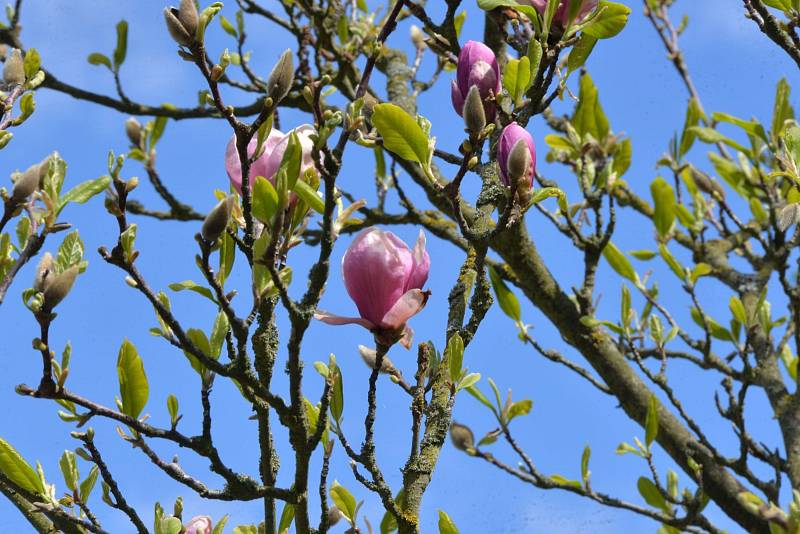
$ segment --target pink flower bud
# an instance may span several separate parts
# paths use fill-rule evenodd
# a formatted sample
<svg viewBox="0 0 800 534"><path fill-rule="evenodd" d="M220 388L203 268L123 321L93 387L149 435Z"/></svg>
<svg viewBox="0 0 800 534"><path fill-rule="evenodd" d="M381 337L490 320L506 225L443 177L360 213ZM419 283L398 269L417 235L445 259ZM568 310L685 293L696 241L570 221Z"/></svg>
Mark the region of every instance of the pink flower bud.
<svg viewBox="0 0 800 534"><path fill-rule="evenodd" d="M508 173L508 161L515 144L522 139L528 145L530 156L529 177L528 182L532 185L536 167L536 153L533 139L529 133L515 122L512 122L505 127L499 139L497 150L497 160L499 165L501 182L508 187L512 186L512 178Z"/></svg>
<svg viewBox="0 0 800 534"><path fill-rule="evenodd" d="M596 9L599 0L518 0L520 4L525 4L533 6L540 14L544 15L548 1L554 2L556 1L560 2L559 6L556 10L553 20L553 24L563 29L567 26L568 22L569 8L571 3L578 2L583 2L575 18L574 22L580 22Z"/></svg>
<svg viewBox="0 0 800 534"><path fill-rule="evenodd" d="M413 250L391 232L372 227L362 231L354 240L345 254L342 262L343 276L347 291L359 310L360 318L340 317L317 310L316 318L330 324L360 324L374 333L380 342L390 345L399 340L405 346L409 348L413 331L405 324L424 307L430 292L420 290L427 280L430 267L430 258L425 249L425 234L421 230L417 242Z"/></svg>
<svg viewBox="0 0 800 534"><path fill-rule="evenodd" d="M500 69L494 53L489 47L482 43L474 41L468 41L460 51L457 69L457 75L451 86L451 95L453 106L458 114L462 115L465 101L471 87L476 85L483 101L485 114L487 122L494 122L496 108L492 95L497 96L501 90L501 78Z"/></svg>
<svg viewBox="0 0 800 534"><path fill-rule="evenodd" d="M264 165L264 177L272 181L278 171L285 152L289 143L290 135L292 131L296 133L302 149L302 159L299 178L302 177L306 170L314 166L312 152L314 144L309 135L316 133L313 126L306 124L298 127L284 135L273 147Z"/></svg>
<svg viewBox="0 0 800 534"><path fill-rule="evenodd" d="M212 519L208 516L194 516L185 526L185 534L211 534L213 529Z"/></svg>

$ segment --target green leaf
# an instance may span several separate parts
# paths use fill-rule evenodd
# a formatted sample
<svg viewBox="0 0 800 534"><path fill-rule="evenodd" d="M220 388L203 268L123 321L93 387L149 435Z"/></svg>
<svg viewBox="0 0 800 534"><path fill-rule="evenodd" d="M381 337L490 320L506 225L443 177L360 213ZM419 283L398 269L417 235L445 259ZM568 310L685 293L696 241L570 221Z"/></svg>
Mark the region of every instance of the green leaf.
<svg viewBox="0 0 800 534"><path fill-rule="evenodd" d="M516 322L521 322L521 311L520 304L517 298L506 285L494 268L489 266L489 272L491 283L501 310L510 318Z"/></svg>
<svg viewBox="0 0 800 534"><path fill-rule="evenodd" d="M83 259L84 245L79 235L77 229L66 236L59 247L56 259L56 264L60 273L73 266L81 263Z"/></svg>
<svg viewBox="0 0 800 534"><path fill-rule="evenodd" d="M650 395L648 399L648 404L645 425L645 441L648 446L649 447L657 437L659 428L658 407L658 400L654 395Z"/></svg>
<svg viewBox="0 0 800 534"><path fill-rule="evenodd" d="M530 84L532 80L530 64L530 60L526 55L518 60L510 59L506 65L502 78L503 87L507 90L513 101L517 106L521 104L521 100Z"/></svg>
<svg viewBox="0 0 800 534"><path fill-rule="evenodd" d="M581 475L584 485L588 482L590 475L589 467L589 463L591 455L591 447L587 444L584 449L581 459Z"/></svg>
<svg viewBox="0 0 800 534"><path fill-rule="evenodd" d="M462 11L454 17L453 24L457 37L460 36L461 31L467 15L467 11ZM364 11L367 11L365 7ZM362 2L365 0L361 0Z"/></svg>
<svg viewBox="0 0 800 534"><path fill-rule="evenodd" d="M374 106L372 118L372 122L382 138L384 147L398 156L407 160L427 164L430 158L430 151L427 137L415 119L397 105L388 103L384 103Z"/></svg>
<svg viewBox="0 0 800 534"><path fill-rule="evenodd" d="M59 198L57 212L59 214L68 203L73 202L83 204L96 195L106 190L112 179L108 176L103 176L96 179L83 182L72 188Z"/></svg>
<svg viewBox="0 0 800 534"><path fill-rule="evenodd" d="M538 18L538 13L532 6L526 5L521 5L515 0L477 0L477 3L480 8L484 10L489 11L499 7L508 7L513 9L526 15L533 20L533 19Z"/></svg>
<svg viewBox="0 0 800 534"><path fill-rule="evenodd" d="M649 505L655 508L657 508L665 512L669 512L669 507L663 495L659 491L655 484L652 481L645 477L640 477L637 482L637 487L640 494Z"/></svg>
<svg viewBox="0 0 800 534"><path fill-rule="evenodd" d="M786 79L782 77L777 86L771 126L771 135L773 141L776 145L783 132L787 120L794 119L795 113L790 101L790 87Z"/></svg>
<svg viewBox="0 0 800 534"><path fill-rule="evenodd" d="M532 408L533 403L531 399L528 399L515 402L510 406L507 412L506 417L508 422L517 417L520 416L528 415Z"/></svg>
<svg viewBox="0 0 800 534"><path fill-rule="evenodd" d="M111 61L107 56L101 53L96 52L89 54L87 60L90 64L95 66L102 65L106 66L110 71L113 67Z"/></svg>
<svg viewBox="0 0 800 534"><path fill-rule="evenodd" d="M567 64L568 70L567 75L580 69L586 62L593 50L598 40L587 33L583 33L571 50L567 60Z"/></svg>
<svg viewBox="0 0 800 534"><path fill-rule="evenodd" d="M450 377L453 384L457 383L461 375L464 351L464 342L458 332L456 332L449 338L445 353L449 363Z"/></svg>
<svg viewBox="0 0 800 534"><path fill-rule="evenodd" d="M31 48L25 52L24 61L24 70L26 79L30 80L35 77L40 69L41 63L41 59L37 49Z"/></svg>
<svg viewBox="0 0 800 534"><path fill-rule="evenodd" d="M629 260L610 240L604 248L602 252L603 256L612 268L616 272L621 276L634 282L638 282L638 276Z"/></svg>
<svg viewBox="0 0 800 534"><path fill-rule="evenodd" d="M622 31L627 23L631 10L625 5L613 2L602 0L598 5L599 13L583 30L584 33L598 39L604 39L613 37Z"/></svg>
<svg viewBox="0 0 800 534"><path fill-rule="evenodd" d="M226 335L229 329L229 321L227 315L222 311L220 311L215 319L211 334L210 343L210 355L216 359L220 356Z"/></svg>
<svg viewBox="0 0 800 534"><path fill-rule="evenodd" d="M73 492L77 490L79 475L76 460L76 456L74 452L67 450L66 449L60 458L59 464L66 486Z"/></svg>
<svg viewBox="0 0 800 534"><path fill-rule="evenodd" d="M496 413L496 409L486 396L474 385L466 387L466 391L480 402L491 410Z"/></svg>
<svg viewBox="0 0 800 534"><path fill-rule="evenodd" d="M762 125L756 120L747 121L725 113L715 112L712 115L713 120L719 122L725 122L739 127L745 131L749 136L759 138L765 142L769 141L766 133Z"/></svg>
<svg viewBox="0 0 800 534"><path fill-rule="evenodd" d="M343 378L341 370L337 366L335 370L336 374L333 383L333 390L330 405L331 414L336 422L341 423L344 402L343 391Z"/></svg>
<svg viewBox="0 0 800 534"><path fill-rule="evenodd" d="M195 347L204 355L210 358L213 358L210 343L206 335L201 329L191 328L187 330L186 335ZM188 351L184 351L185 356L189 359L191 366L203 377L205 370L205 365L193 354Z"/></svg>
<svg viewBox="0 0 800 534"><path fill-rule="evenodd" d="M270 223L279 209L279 199L277 191L271 182L262 176L257 176L253 185L252 206L252 213L256 218L265 223Z"/></svg>
<svg viewBox="0 0 800 534"><path fill-rule="evenodd" d="M657 254L656 252L649 250L636 250L634 251L630 251L629 254L638 260L644 261L648 261L654 258Z"/></svg>
<svg viewBox="0 0 800 534"><path fill-rule="evenodd" d="M703 320L705 317L705 323L707 324L710 336L723 341L733 341L733 337L731 333L707 315L704 317L696 307L691 307L691 317L696 324L702 328L704 325Z"/></svg>
<svg viewBox="0 0 800 534"><path fill-rule="evenodd" d="M662 257L673 272L680 280L685 281L686 275L684 267L683 267L664 244L659 244L659 251Z"/></svg>
<svg viewBox="0 0 800 534"><path fill-rule="evenodd" d="M531 76L532 81L536 79L539 69L543 52L542 46L537 39L531 39L528 46L527 56L529 60Z"/></svg>
<svg viewBox="0 0 800 534"><path fill-rule="evenodd" d="M134 345L125 339L120 349L117 362L120 392L123 413L133 418L138 418L147 402L149 395L149 388L142 361Z"/></svg>
<svg viewBox="0 0 800 534"><path fill-rule="evenodd" d="M228 513L220 518L214 526L211 534L222 534L229 518Z"/></svg>
<svg viewBox="0 0 800 534"><path fill-rule="evenodd" d="M745 153L748 151L745 147L712 128L698 126L694 126L689 129L696 135L696 137L709 144L722 143L726 144L736 150Z"/></svg>
<svg viewBox="0 0 800 534"><path fill-rule="evenodd" d="M354 521L357 503L353 495L336 481L335 480L330 489L330 496L334 503L342 513L351 523Z"/></svg>
<svg viewBox="0 0 800 534"><path fill-rule="evenodd" d="M117 38L116 47L113 54L114 66L116 70L125 62L127 51L128 22L122 19L116 26Z"/></svg>
<svg viewBox="0 0 800 534"><path fill-rule="evenodd" d="M746 327L749 326L749 322L744 305L740 299L736 296L731 296L729 303L729 307L732 314L735 319L740 323Z"/></svg>
<svg viewBox="0 0 800 534"><path fill-rule="evenodd" d="M171 423L174 427L178 420L179 410L179 402L176 396L172 394L170 394L167 399L167 405Z"/></svg>
<svg viewBox="0 0 800 534"><path fill-rule="evenodd" d="M438 526L439 530L439 534L459 534L459 530L454 523L447 513L442 510L438 510L439 517Z"/></svg>
<svg viewBox="0 0 800 534"><path fill-rule="evenodd" d="M150 148L155 147L158 142L162 136L165 130L167 122L167 117L159 116L154 119L152 128L150 136Z"/></svg>
<svg viewBox="0 0 800 534"><path fill-rule="evenodd" d="M36 472L10 444L0 437L0 472L13 483L23 489L31 493L38 495L44 495L45 491L44 486L41 479Z"/></svg>
<svg viewBox="0 0 800 534"><path fill-rule="evenodd" d="M652 183L650 187L651 192L655 205L653 220L655 226L660 237L664 238L670 233L673 227L675 219L675 207L676 203L674 189L664 179L659 176Z"/></svg>
<svg viewBox="0 0 800 534"><path fill-rule="evenodd" d="M691 128L699 124L699 122L703 115L699 102L696 99L692 98L689 102L686 113L684 125L679 145L678 154L679 158L686 154L691 148L695 139L695 135Z"/></svg>
<svg viewBox="0 0 800 534"><path fill-rule="evenodd" d="M618 178L622 177L630 167L632 159L632 143L630 138L625 138L617 144L613 156L614 160L612 170L616 173Z"/></svg>
<svg viewBox="0 0 800 534"><path fill-rule="evenodd" d="M288 533L290 527L294 519L295 515L295 510L293 504L286 503L283 508L280 519L279 524L278 530L278 534Z"/></svg>
<svg viewBox="0 0 800 534"><path fill-rule="evenodd" d="M229 21L222 15L219 16L220 24L224 31L233 37L238 37L237 31Z"/></svg>
<svg viewBox="0 0 800 534"><path fill-rule="evenodd" d="M80 484L79 491L79 495L82 502L87 503L89 498L98 478L99 470L97 466L93 465L87 477Z"/></svg>
<svg viewBox="0 0 800 534"><path fill-rule="evenodd" d="M595 140L603 141L607 138L610 128L608 120L599 102L598 91L592 79L587 72L581 76L580 81L579 102L575 109L572 121L573 125L578 133L583 137L587 134L591 134Z"/></svg>
<svg viewBox="0 0 800 534"><path fill-rule="evenodd" d="M191 280L185 280L185 281L169 284L170 289L176 292L180 292L186 290L192 291L207 298L216 304L216 300L213 295L210 289L199 285Z"/></svg>
<svg viewBox="0 0 800 534"><path fill-rule="evenodd" d="M324 200L318 195L317 191L304 181L302 180L297 180L294 186L293 190L298 196L302 200L307 204L315 211L320 214L324 213L325 205Z"/></svg>

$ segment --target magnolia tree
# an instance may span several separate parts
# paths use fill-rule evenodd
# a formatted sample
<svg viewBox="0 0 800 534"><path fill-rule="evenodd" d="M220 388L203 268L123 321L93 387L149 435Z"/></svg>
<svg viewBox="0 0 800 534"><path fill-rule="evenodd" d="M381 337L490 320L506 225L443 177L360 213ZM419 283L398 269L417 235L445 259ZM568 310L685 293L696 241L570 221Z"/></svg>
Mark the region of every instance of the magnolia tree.
<svg viewBox="0 0 800 534"><path fill-rule="evenodd" d="M435 9L421 0L396 0L379 7L359 1L236 0L236 7L185 0L164 10L165 30L177 44L174 60L195 65L201 100L199 107L151 106L128 98L118 76L127 56L127 22L119 22L113 54L92 53L88 60L112 73L118 94L109 96L62 82L50 73L20 27L23 0L16 0L0 33L4 51L0 145L6 152L23 146L37 91L56 91L136 117L124 122L130 148L125 155L108 155L108 175L65 189L66 163L57 153L10 176L0 221L0 301L20 295L40 333L31 343L43 370L15 391L36 401L53 402L76 445L59 458L60 474L45 472L0 438L0 489L37 532L106 532L107 518L116 513L130 520L126 531L195 534L223 533L228 517L184 516L180 495L173 506L135 509L125 492L139 481L117 476L91 425L102 418L117 425L119 437L150 461L154 470L204 499L259 502L259 525L227 525L233 532L419 532L422 504L444 446L463 450L463 461L491 464L521 485L566 492L655 520L663 532L721 532L711 515L748 532L800 533L800 398L796 393L800 323L800 285L795 248L800 241L800 135L785 80L778 85L771 124L705 111L678 45L685 26L669 19L672 0L645 0L637 6L602 0L449 0ZM611 495L591 483L588 445L574 477L544 474L514 435L531 409L532 401L504 398L495 382L465 369L472 341L493 304L514 322L521 342L613 400L641 430L640 437L617 448L642 464L635 501ZM90 279L83 243L61 210L101 194L118 238L97 252L154 311L155 335L199 375L200 425L183 422L177 397L168 395L166 406L154 405L142 357L120 331L116 405L70 388L69 371L83 359L49 340L60 324L59 307L79 279ZM585 63L591 52L622 31L634 6L652 23L689 94L685 123L657 163L664 177L645 184L625 181L632 155L632 140L613 132ZM218 185L216 206L205 215L180 200L182 184L160 179L155 149L169 119L214 118L230 126L230 142L218 150L231 182ZM187 328L163 289L150 285L136 258L158 252L137 248L137 217L183 221L196 227L196 261L202 281L172 284L172 291L191 290L206 298L216 315L211 330ZM330 331L352 322L371 332L373 345L357 347L369 370L366 403L344 406L343 373L336 361L303 361L303 340L313 322ZM229 380L241 392L240 404L214 408L255 419L259 472L237 472L219 451L212 426L213 385ZM738 9L800 67L800 5L791 0L744 0ZM711 377L706 399L734 432L721 444L695 418L674 387L676 364L689 365ZM410 441L408 456L381 463L376 457L376 419L396 415L379 413L379 389L401 389L411 414L392 438ZM438 149L417 98L438 83L450 83L457 154ZM251 68L246 29L252 19L294 35L298 46L278 57L267 77ZM559 279L528 228L551 224L583 260L581 281L573 286ZM377 159L375 188L347 192L340 186L348 152L367 150ZM557 330L578 360L539 343L523 320L520 299L530 301ZM538 114L552 131L539 151L574 175L570 188L537 172L537 151L527 125ZM433 341L414 340L413 328L430 297L448 302L446 329ZM625 253L614 244L620 212L630 212L643 230L644 249ZM455 402L468 402L490 413L496 423L474 435L468 420L453 422ZM619 314L598 306L597 272L605 262L620 278L603 292L621 294ZM136 200L139 184L128 169L139 164L169 209L160 212ZM161 452L165 443L202 459L214 474L207 482ZM438 263L425 249L431 238L447 241L464 257L460 268ZM292 281L293 252L307 246L316 258L303 285ZM780 439L764 443L748 430L749 417L771 420ZM328 284L344 285L351 300L320 310L320 298ZM465 42L458 37L467 14L484 22L484 40ZM356 496L382 504L384 516L360 518ZM416 243L406 243L390 231L395 224L419 227ZM279 124L279 113L290 107L308 116L305 124ZM747 399L760 393L769 400L769 413L746 412ZM426 287L431 269L447 270L451 287ZM689 161L686 154L695 143L708 144L710 162ZM353 473L343 484L328 479L329 468L340 462ZM230 50L205 46L210 32L226 32ZM396 27L411 20L412 59ZM288 394L271 383L277 367L286 367ZM439 532L459 532L446 511L439 511ZM437 64L431 80L417 78L422 59ZM250 94L254 103L237 107L227 103L234 92ZM461 196L465 178L481 185L475 199ZM363 431L345 433L344 418L363 418ZM668 266L660 280L635 259ZM556 98L571 104L573 111L560 117L550 107ZM347 248L341 270L330 262L336 244ZM16 276L27 262L38 263L33 281ZM729 302L729 313L711 316L712 299ZM243 286L229 281L233 268L247 272ZM402 484L391 484L386 473L400 468ZM29 345L9 349L23 356Z"/></svg>

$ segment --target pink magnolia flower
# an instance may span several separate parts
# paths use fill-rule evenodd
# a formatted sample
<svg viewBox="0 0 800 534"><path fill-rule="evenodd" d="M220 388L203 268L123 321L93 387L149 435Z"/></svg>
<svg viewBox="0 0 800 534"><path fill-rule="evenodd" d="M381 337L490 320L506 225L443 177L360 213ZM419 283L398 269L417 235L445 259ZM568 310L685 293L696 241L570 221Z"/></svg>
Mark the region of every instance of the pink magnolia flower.
<svg viewBox="0 0 800 534"><path fill-rule="evenodd" d="M194 516L185 526L185 534L211 534L213 529L212 519L208 516Z"/></svg>
<svg viewBox="0 0 800 534"><path fill-rule="evenodd" d="M249 182L251 186L257 176L262 176L273 182L289 142L291 132L297 133L302 149L302 162L300 172L301 177L306 170L314 165L312 156L313 142L309 136L316 131L311 125L302 125L285 134L277 130L272 130L265 141L262 154L251 164L249 175ZM236 190L241 194L242 176L241 167L235 142L235 136L233 136L227 145L225 159L226 170L230 180ZM257 140L254 136L248 145L248 156L252 157L257 145Z"/></svg>
<svg viewBox="0 0 800 534"><path fill-rule="evenodd" d="M575 21L580 22L596 9L599 0L519 0L519 3L533 6L539 13L543 15L549 1L556 2L560 2L559 6L556 10L553 20L554 24L562 28L567 27L568 21L569 7L571 3L582 1L583 3L576 16Z"/></svg>
<svg viewBox="0 0 800 534"><path fill-rule="evenodd" d="M468 41L461 50L458 62L456 79L452 81L451 90L451 97L454 108L458 114L462 115L465 100L473 84L478 87L479 93L484 103L484 109L487 122L494 122L496 107L494 101L489 99L491 95L498 95L501 90L501 76L499 66L493 51L483 43L474 41Z"/></svg>
<svg viewBox="0 0 800 534"><path fill-rule="evenodd" d="M501 181L507 186L512 186L511 180L508 176L508 159L515 144L522 139L528 146L532 163L529 167L529 182L532 185L536 167L536 152L533 139L529 133L516 122L512 122L505 127L498 142L497 155L497 160L499 165Z"/></svg>
<svg viewBox="0 0 800 534"><path fill-rule="evenodd" d="M413 250L391 232L372 227L358 234L345 253L342 264L344 282L348 293L358 308L360 317L341 317L318 310L314 317L332 325L351 324L360 324L375 334L379 342L390 345L397 341L410 349L413 332L406 324L408 320L422 310L430 293L421 289L427 280L430 267L430 258L425 249L426 241L424 234L421 230Z"/></svg>

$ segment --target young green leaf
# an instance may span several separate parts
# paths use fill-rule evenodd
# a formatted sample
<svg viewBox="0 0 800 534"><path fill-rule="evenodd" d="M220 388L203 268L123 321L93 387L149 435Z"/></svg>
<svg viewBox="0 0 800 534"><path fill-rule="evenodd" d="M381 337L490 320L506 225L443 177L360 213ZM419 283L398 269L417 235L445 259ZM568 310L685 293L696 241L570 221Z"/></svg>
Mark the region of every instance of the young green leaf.
<svg viewBox="0 0 800 534"><path fill-rule="evenodd" d="M645 441L648 446L649 447L657 437L659 428L658 409L658 401L654 395L650 395L648 399L648 404L645 425Z"/></svg>
<svg viewBox="0 0 800 534"><path fill-rule="evenodd" d="M604 39L613 37L622 31L627 23L631 9L624 5L619 3L602 0L598 6L599 13L583 30L584 33L598 39Z"/></svg>
<svg viewBox="0 0 800 534"><path fill-rule="evenodd" d="M346 518L352 523L353 523L355 516L357 503L353 495L336 481L335 480L330 489L330 495L335 504Z"/></svg>
<svg viewBox="0 0 800 534"><path fill-rule="evenodd" d="M147 402L149 395L149 388L142 361L134 345L125 339L120 349L117 362L120 392L123 413L133 418L138 418Z"/></svg>
<svg viewBox="0 0 800 534"><path fill-rule="evenodd" d="M502 311L510 318L516 322L521 322L521 311L520 304L517 298L506 285L494 268L489 267L490 280L499 305Z"/></svg>
<svg viewBox="0 0 800 534"><path fill-rule="evenodd" d="M610 240L606 245L602 252L603 256L612 268L616 272L621 276L634 282L638 282L638 276L629 260Z"/></svg>
<svg viewBox="0 0 800 534"><path fill-rule="evenodd" d="M429 161L430 151L427 137L415 119L397 105L389 103L382 103L374 106L372 118L372 122L383 140L384 147L398 156L409 161L425 164Z"/></svg>
<svg viewBox="0 0 800 534"><path fill-rule="evenodd" d="M438 511L439 517L438 526L439 530L439 534L459 534L459 531L455 524L446 512L440 510Z"/></svg>
<svg viewBox="0 0 800 534"><path fill-rule="evenodd" d="M45 491L43 483L37 473L9 443L0 438L0 472L13 483L23 489L37 495L43 495Z"/></svg>

